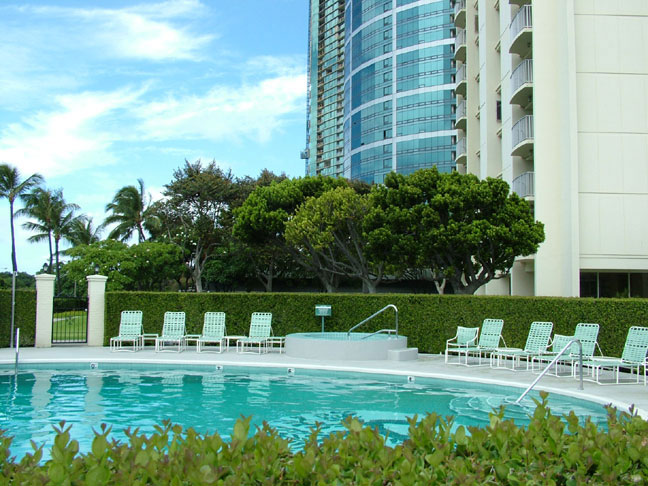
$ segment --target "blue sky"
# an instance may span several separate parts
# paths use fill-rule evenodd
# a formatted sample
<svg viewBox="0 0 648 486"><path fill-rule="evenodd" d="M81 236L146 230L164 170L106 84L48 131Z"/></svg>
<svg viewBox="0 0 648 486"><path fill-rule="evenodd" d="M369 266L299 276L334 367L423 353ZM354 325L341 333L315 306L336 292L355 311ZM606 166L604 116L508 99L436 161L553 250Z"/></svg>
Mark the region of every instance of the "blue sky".
<svg viewBox="0 0 648 486"><path fill-rule="evenodd" d="M24 177L37 171L43 175L49 188L62 188L67 201L76 203L98 224L105 218L104 208L121 186L133 184L141 177L155 198L185 160L214 160L224 169L231 169L236 176L257 175L264 168L294 176L303 176L304 165L298 154L305 146L305 110L308 7L306 0L243 0L95 1L8 1L0 5L0 162L17 166ZM29 234L19 227L24 220L17 219L17 250L19 270L34 273L48 259L47 245L26 243ZM11 269L8 205L5 199L0 204L0 271Z"/></svg>

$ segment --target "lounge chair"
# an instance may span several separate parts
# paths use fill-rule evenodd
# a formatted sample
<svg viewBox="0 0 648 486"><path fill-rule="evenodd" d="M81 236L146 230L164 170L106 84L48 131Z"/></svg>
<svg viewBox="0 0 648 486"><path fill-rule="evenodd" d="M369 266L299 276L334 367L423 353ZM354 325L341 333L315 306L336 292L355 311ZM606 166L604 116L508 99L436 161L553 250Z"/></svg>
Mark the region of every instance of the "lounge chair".
<svg viewBox="0 0 648 486"><path fill-rule="evenodd" d="M165 347L177 346L177 351L180 352L184 350L186 346L185 335L185 312L165 312L162 333L155 341L156 352L166 351Z"/></svg>
<svg viewBox="0 0 648 486"><path fill-rule="evenodd" d="M465 354L465 351L470 347L476 347L479 328L477 327L470 328L459 326L457 328L456 334L453 338L446 340L445 358L445 362L448 363L449 354L457 354L461 361L461 354ZM467 360L467 354L466 356L466 362Z"/></svg>
<svg viewBox="0 0 648 486"><path fill-rule="evenodd" d="M592 360L597 347L599 346L597 341L599 330L599 324L593 323L578 323L575 329L574 335L568 336L556 334L553 339L550 352L533 357L531 363L531 367L533 371L541 372L544 369L542 364L548 364L568 345L569 341L576 339L580 341L582 346L582 357L583 361ZM569 367L569 374L573 375L576 369L574 364L578 362L580 358L579 353L580 350L578 344L574 343L571 347L569 351L564 353L553 367L554 368L547 373L556 376L564 376L566 373L561 373L561 369L567 366Z"/></svg>
<svg viewBox="0 0 648 486"><path fill-rule="evenodd" d="M643 327L634 326L629 329L621 358L609 357L597 357L583 362L584 372L587 371L584 379L601 384L639 383L641 367L644 366L644 386L646 383L646 356L648 352L648 327ZM607 370L612 371L615 377L615 381L606 383L601 381L601 372ZM630 378L632 378L636 372L636 380L630 380L620 381L620 371L622 368L630 370Z"/></svg>
<svg viewBox="0 0 648 486"><path fill-rule="evenodd" d="M226 318L226 314L223 312L206 312L204 316L204 320L202 333L197 340L197 352L202 352L206 344L218 344L218 352L222 354L223 348L223 344L225 340L226 330L225 324Z"/></svg>
<svg viewBox="0 0 648 486"><path fill-rule="evenodd" d="M110 338L110 348L112 352L120 350L136 352L143 347L142 311L122 311L120 321L119 332L118 336ZM122 345L126 342L132 343L128 348Z"/></svg>
<svg viewBox="0 0 648 486"><path fill-rule="evenodd" d="M530 362L532 357L546 353L549 343L553 326L553 322L532 322L524 349L516 348L499 348L491 353L490 360L490 366L493 368L503 368L515 371L520 367L520 363L523 358L526 362L526 370L529 369ZM511 366L510 368L506 365L510 362Z"/></svg>
<svg viewBox="0 0 648 486"><path fill-rule="evenodd" d="M500 340L506 345L501 333L504 321L501 319L484 319L479 335L479 340L476 346L459 347L450 349L446 348L446 363L448 353L457 354L459 359L456 364L462 364L470 367L469 356L477 357L477 363L471 365L482 366L482 358L487 356L500 347ZM464 355L464 362L462 363L461 356Z"/></svg>
<svg viewBox="0 0 648 486"><path fill-rule="evenodd" d="M242 338L237 341L237 352L242 353L247 352L254 352L252 349L255 344L258 348L258 353L267 352L268 348L268 340L272 334L272 329L271 325L272 319L272 313L255 312L252 313L249 333L248 337Z"/></svg>

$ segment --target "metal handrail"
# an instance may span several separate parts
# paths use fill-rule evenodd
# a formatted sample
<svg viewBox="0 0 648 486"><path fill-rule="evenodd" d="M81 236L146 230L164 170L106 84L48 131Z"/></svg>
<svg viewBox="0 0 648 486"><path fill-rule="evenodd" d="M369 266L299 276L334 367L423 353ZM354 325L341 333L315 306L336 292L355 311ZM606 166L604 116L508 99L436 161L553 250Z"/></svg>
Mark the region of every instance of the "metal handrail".
<svg viewBox="0 0 648 486"><path fill-rule="evenodd" d="M572 344L577 343L579 347L579 365L580 383L579 390L583 390L583 365L582 344L580 340L576 339L571 339L568 343L554 358L550 363L540 374L534 381L520 396L514 403L514 404L518 405L523 398L529 393L540 380L559 359L565 352L571 348Z"/></svg>
<svg viewBox="0 0 648 486"><path fill-rule="evenodd" d="M398 337L398 310L396 306L392 304L389 304L375 313L370 316L357 324L347 331L347 338L349 338L351 332L365 323L369 321L383 312L389 308L393 308L395 312L395 327L394 332L395 330L396 337Z"/></svg>
<svg viewBox="0 0 648 486"><path fill-rule="evenodd" d="M383 333L389 334L397 332L393 329L381 329L361 338L361 340L367 339L375 335Z"/></svg>

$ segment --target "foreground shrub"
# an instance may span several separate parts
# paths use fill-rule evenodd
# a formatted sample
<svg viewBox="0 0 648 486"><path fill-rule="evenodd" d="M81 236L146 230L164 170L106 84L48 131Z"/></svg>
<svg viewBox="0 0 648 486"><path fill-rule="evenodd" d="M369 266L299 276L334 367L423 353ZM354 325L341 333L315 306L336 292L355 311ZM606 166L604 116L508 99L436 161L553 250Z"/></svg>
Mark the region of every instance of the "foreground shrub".
<svg viewBox="0 0 648 486"><path fill-rule="evenodd" d="M488 427L453 427L453 419L430 414L417 423L415 417L410 420L409 439L396 447L388 447L382 435L352 418L345 420L346 430L320 439L318 425L314 428L302 451L292 452L289 443L266 425L250 435L250 419L241 419L235 424L231 439L225 440L216 433L203 435L166 423L148 438L137 430L127 432L127 444L109 438L110 429L103 427L95 436L90 453L79 454L77 441L71 439L70 428L60 424L49 459L42 462L42 449L36 449L18 462L8 454L12 439L0 435L0 484L39 485L275 485L347 484L396 485L619 485L644 484L648 475L648 423L636 415L608 410L608 431L601 430L588 419L581 422L573 413L563 419L550 413L544 395L527 427L518 427L510 420L503 420L503 410L492 414Z"/></svg>

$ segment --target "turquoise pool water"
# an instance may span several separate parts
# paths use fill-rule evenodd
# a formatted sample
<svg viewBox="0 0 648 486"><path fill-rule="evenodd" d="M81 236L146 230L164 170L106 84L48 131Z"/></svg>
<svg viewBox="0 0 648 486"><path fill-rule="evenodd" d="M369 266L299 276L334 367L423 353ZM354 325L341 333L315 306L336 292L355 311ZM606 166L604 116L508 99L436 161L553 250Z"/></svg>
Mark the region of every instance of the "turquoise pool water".
<svg viewBox="0 0 648 486"><path fill-rule="evenodd" d="M124 438L122 430L128 426L138 427L149 434L164 419L205 432L216 432L229 437L235 420L241 416L253 416L253 423L258 424L265 420L284 437L294 439L294 447L300 447L316 421L322 422L325 435L342 428L340 422L351 414L389 434L390 444L399 443L407 437L407 417L432 411L445 415L455 415L459 425L483 425L488 423L488 411L514 399L521 393L518 389L445 380L417 378L410 383L405 376L394 376L296 370L228 367L220 371L213 366L179 368L162 366L154 368L100 364L93 370L87 364L77 369L23 369L16 376L11 370L0 371L0 427L16 438L11 449L13 455L20 457L31 450L29 439L50 445L53 435L52 426L63 420L72 425L72 437L79 440L81 451L89 451L94 429L102 423L112 424L114 438ZM606 412L601 405L552 394L549 404L556 413L566 413L572 409L581 417L590 416L599 424L605 423ZM506 415L523 424L536 406L529 398L522 407L508 406Z"/></svg>

